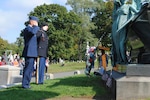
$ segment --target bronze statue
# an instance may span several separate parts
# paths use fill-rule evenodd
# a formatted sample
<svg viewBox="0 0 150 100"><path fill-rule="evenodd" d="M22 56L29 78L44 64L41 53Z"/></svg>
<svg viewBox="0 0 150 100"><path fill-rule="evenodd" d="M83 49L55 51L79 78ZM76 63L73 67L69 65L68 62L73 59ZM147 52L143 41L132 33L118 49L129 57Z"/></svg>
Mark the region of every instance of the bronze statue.
<svg viewBox="0 0 150 100"><path fill-rule="evenodd" d="M149 56L148 58L147 58L148 54L150 56L150 28L149 29L150 25L149 21L150 19L150 8L149 4L150 0L114 0L113 22L112 29L112 65L115 66L118 64L138 63L150 63L150 58ZM127 58L126 52L129 51L130 51L131 61L130 63L128 59ZM137 39L141 45L139 47L135 48L134 47ZM147 59L148 59L149 59L148 62ZM149 14L149 18L148 16ZM146 62L145 60L146 59Z"/></svg>

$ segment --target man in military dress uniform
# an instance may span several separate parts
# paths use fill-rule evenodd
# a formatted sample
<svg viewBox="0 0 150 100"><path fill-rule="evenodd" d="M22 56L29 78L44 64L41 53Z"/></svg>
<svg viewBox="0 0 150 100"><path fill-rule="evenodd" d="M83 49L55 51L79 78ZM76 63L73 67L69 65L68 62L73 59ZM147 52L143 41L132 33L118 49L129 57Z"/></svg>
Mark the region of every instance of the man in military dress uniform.
<svg viewBox="0 0 150 100"><path fill-rule="evenodd" d="M38 26L38 20L39 20L38 18L34 16L30 16L29 19L29 25L27 26L26 27L24 30L23 34L24 38L24 46L23 55L21 56L25 57L25 66L23 70L22 88L28 89L29 87L30 89L30 83L32 75L32 73L34 69L34 62L36 59L38 55L37 48L37 37L36 35L40 28Z"/></svg>

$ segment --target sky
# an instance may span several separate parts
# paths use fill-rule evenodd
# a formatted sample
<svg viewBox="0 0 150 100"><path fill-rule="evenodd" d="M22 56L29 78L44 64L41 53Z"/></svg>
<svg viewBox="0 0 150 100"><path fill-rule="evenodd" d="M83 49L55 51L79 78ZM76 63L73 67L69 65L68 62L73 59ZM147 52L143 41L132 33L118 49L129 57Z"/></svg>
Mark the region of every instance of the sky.
<svg viewBox="0 0 150 100"><path fill-rule="evenodd" d="M59 4L63 6L66 6L68 9L69 7L64 4L68 1L66 0L1 0L0 3L1 4L0 9L0 37L4 39L5 41L6 39L9 43L13 43L16 42L17 37L21 36L20 35L21 30L25 28L24 22L28 20L28 14L37 6L41 5L45 3L46 4Z"/></svg>

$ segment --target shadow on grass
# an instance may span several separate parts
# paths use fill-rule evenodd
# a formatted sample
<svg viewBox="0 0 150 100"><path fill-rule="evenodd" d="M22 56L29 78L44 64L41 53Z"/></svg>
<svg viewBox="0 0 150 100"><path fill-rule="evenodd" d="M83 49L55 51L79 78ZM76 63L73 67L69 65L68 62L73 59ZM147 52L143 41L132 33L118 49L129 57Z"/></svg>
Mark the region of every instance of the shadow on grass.
<svg viewBox="0 0 150 100"><path fill-rule="evenodd" d="M9 88L0 90L0 100L36 100L53 99L55 100L55 98L64 96L79 97L83 98L86 97L92 98L95 100L112 100L110 94L107 90L103 82L99 76L86 77L85 75L75 75L75 76L64 78L57 79L51 80L45 80L45 84L41 85L36 85L35 83L31 83L31 89L22 89L21 86L16 86Z"/></svg>
<svg viewBox="0 0 150 100"><path fill-rule="evenodd" d="M0 100L43 100L49 98L53 98L59 95L58 93L55 93L47 91L45 91L41 90L43 91L38 90L40 91L28 89L23 89L20 87L13 87L11 88L5 89L2 91L0 91Z"/></svg>
<svg viewBox="0 0 150 100"><path fill-rule="evenodd" d="M75 76L61 79L59 80L61 81L57 82L54 84L50 86L48 86L49 88L56 87L62 85L77 87L92 87L93 91L95 91L95 93L96 93L93 97L94 100L111 100L111 96L109 92L107 91L106 87L103 83L103 82L99 76L86 77L85 75L84 75L80 77L76 76L78 77Z"/></svg>

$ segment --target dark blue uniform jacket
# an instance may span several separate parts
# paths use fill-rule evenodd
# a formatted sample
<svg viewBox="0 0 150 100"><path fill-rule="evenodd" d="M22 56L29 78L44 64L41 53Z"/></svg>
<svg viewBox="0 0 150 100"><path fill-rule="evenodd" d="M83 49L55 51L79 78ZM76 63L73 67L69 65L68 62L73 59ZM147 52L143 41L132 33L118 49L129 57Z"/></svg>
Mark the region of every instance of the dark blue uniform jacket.
<svg viewBox="0 0 150 100"><path fill-rule="evenodd" d="M28 26L24 29L23 35L24 37L24 49L22 55L24 57L37 57L38 56L37 51L37 36L36 35L39 30L39 27L37 26L32 26L34 27Z"/></svg>

